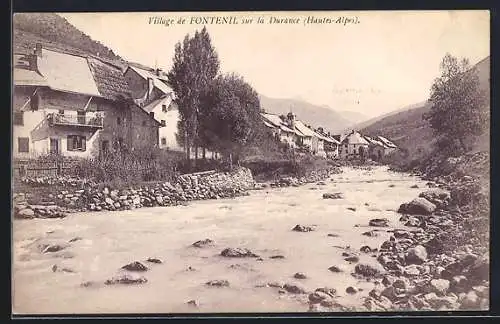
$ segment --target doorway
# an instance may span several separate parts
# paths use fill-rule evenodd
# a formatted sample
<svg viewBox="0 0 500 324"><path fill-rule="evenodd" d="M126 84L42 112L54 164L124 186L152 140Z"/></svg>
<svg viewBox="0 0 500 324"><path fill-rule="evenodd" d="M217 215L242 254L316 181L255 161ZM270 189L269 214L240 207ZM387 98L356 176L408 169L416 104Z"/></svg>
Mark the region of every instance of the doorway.
<svg viewBox="0 0 500 324"><path fill-rule="evenodd" d="M60 153L59 148L59 139L55 138L50 138L50 153L53 154L58 154Z"/></svg>

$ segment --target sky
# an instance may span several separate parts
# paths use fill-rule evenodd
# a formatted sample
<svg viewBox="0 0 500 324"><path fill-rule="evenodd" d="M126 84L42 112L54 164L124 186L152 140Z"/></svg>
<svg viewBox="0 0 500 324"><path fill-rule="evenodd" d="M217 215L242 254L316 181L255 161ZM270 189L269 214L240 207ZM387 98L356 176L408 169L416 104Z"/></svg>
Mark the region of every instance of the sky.
<svg viewBox="0 0 500 324"><path fill-rule="evenodd" d="M66 13L60 14L76 27L94 39L106 45L124 59L168 71L171 67L175 44L203 27L200 17L234 17L240 24L225 24L205 23L221 62L221 73L237 72L261 94L275 98L292 98L301 99L317 105L326 105L338 111L358 112L368 117L375 117L427 99L432 82L439 74L439 63L446 53L467 58L474 64L490 55L489 11L408 11L316 12L241 12L197 13L193 12L115 13ZM328 18L336 21L340 17L352 19L350 23L306 23L309 16L317 20ZM173 24L150 24L150 17L161 17L163 21L174 20ZM278 19L286 18L299 23L276 23ZM250 24L241 24L244 18L254 18ZM180 17L186 19L184 24L177 23ZM264 23L257 23L260 16Z"/></svg>

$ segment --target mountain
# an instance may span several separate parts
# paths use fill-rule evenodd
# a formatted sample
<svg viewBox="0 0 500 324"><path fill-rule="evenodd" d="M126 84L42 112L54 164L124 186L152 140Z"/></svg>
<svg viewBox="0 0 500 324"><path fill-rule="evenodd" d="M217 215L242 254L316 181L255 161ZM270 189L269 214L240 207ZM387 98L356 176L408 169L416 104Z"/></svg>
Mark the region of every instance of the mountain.
<svg viewBox="0 0 500 324"><path fill-rule="evenodd" d="M338 111L339 114L344 118L348 120L351 124L352 125L359 124L359 123L367 120L368 118L367 116L362 113L353 111Z"/></svg>
<svg viewBox="0 0 500 324"><path fill-rule="evenodd" d="M120 57L113 52L110 48L92 39L72 25L64 18L53 13L15 13L13 16L13 53L25 53L32 50L37 42L42 43L43 46L66 50L78 53L95 55L112 60L123 61Z"/></svg>
<svg viewBox="0 0 500 324"><path fill-rule="evenodd" d="M353 124L353 122L343 116L343 115L327 106L321 106L312 104L300 99L285 99L271 98L260 94L260 101L262 109L269 113L276 114L283 114L285 115L291 111L298 116L296 117L315 128L322 127L327 131L334 133L338 133L348 126Z"/></svg>
<svg viewBox="0 0 500 324"><path fill-rule="evenodd" d="M433 133L427 121L423 120L423 114L428 113L431 107L427 101L408 106L401 109L365 122L355 126L364 134L371 135L381 135L391 139L399 146L408 149L410 154L427 150L429 149L434 139ZM477 71L481 88L489 95L490 87L490 58L489 56L472 66ZM475 150L486 150L489 146L489 132L486 132L475 144Z"/></svg>

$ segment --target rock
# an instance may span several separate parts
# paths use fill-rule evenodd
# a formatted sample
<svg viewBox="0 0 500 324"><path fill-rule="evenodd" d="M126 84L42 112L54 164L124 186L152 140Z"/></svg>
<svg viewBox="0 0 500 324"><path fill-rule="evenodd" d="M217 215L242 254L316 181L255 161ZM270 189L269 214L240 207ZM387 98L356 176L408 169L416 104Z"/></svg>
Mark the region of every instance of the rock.
<svg viewBox="0 0 500 324"><path fill-rule="evenodd" d="M484 298L489 298L489 288L485 286L476 286L472 287L472 289L479 297Z"/></svg>
<svg viewBox="0 0 500 324"><path fill-rule="evenodd" d="M147 280L145 277L127 273L123 274L121 274L114 277L110 279L105 281L106 286L107 285L120 284L142 284L147 282Z"/></svg>
<svg viewBox="0 0 500 324"><path fill-rule="evenodd" d="M450 282L450 291L457 293L468 292L471 287L471 285L468 279L463 275L457 275L452 278Z"/></svg>
<svg viewBox="0 0 500 324"><path fill-rule="evenodd" d="M405 204L402 204L398 210L398 214L399 213L414 215L430 215L436 208L436 206L425 198L417 197L419 198L416 198L410 202Z"/></svg>
<svg viewBox="0 0 500 324"><path fill-rule="evenodd" d="M356 208L352 207L348 207L347 209L352 211L356 211Z"/></svg>
<svg viewBox="0 0 500 324"><path fill-rule="evenodd" d="M374 252L378 249L373 249L368 246L364 245L366 246L362 246L360 249L360 251L364 253L369 253Z"/></svg>
<svg viewBox="0 0 500 324"><path fill-rule="evenodd" d="M299 279L305 279L308 277L303 273L297 272L299 273L295 273L294 276L294 278Z"/></svg>
<svg viewBox="0 0 500 324"><path fill-rule="evenodd" d="M225 248L221 253L222 256L227 257L240 257L238 258L247 257L259 257L258 255L245 248Z"/></svg>
<svg viewBox="0 0 500 324"><path fill-rule="evenodd" d="M394 237L397 239L411 239L413 236L413 234L408 231L404 230L395 230L393 233Z"/></svg>
<svg viewBox="0 0 500 324"><path fill-rule="evenodd" d="M276 282L272 282L267 284L269 287L278 288L283 288L284 286L284 284L282 283Z"/></svg>
<svg viewBox="0 0 500 324"><path fill-rule="evenodd" d="M299 225L298 223L292 230L292 231L303 232L308 232L316 230L313 228L315 227L309 226Z"/></svg>
<svg viewBox="0 0 500 324"><path fill-rule="evenodd" d="M429 283L428 289L427 292L433 292L440 296L445 296L450 286L450 282L448 280L442 279L432 279Z"/></svg>
<svg viewBox="0 0 500 324"><path fill-rule="evenodd" d="M326 236L331 237L339 237L339 235L337 234L330 233Z"/></svg>
<svg viewBox="0 0 500 324"><path fill-rule="evenodd" d="M438 207L443 207L448 204L451 198L450 194L448 191L438 188L434 188L421 193L420 193L419 197L424 198Z"/></svg>
<svg viewBox="0 0 500 324"><path fill-rule="evenodd" d="M350 286L346 288L346 293L351 294L356 294L358 291L358 289L354 287Z"/></svg>
<svg viewBox="0 0 500 324"><path fill-rule="evenodd" d="M349 263L354 263L359 262L359 257L355 255L350 255L352 256L349 256L343 259L346 261L351 262Z"/></svg>
<svg viewBox="0 0 500 324"><path fill-rule="evenodd" d="M396 279L394 276L390 275L386 275L382 280L382 284L387 287L392 285Z"/></svg>
<svg viewBox="0 0 500 324"><path fill-rule="evenodd" d="M78 241L84 239L80 237L76 237L74 238L69 240L70 243Z"/></svg>
<svg viewBox="0 0 500 324"><path fill-rule="evenodd" d="M214 246L215 244L216 243L212 240L207 238L207 239L197 241L192 244L192 246L200 248L208 246Z"/></svg>
<svg viewBox="0 0 500 324"><path fill-rule="evenodd" d="M285 256L281 255L274 255L269 257L271 259L285 259Z"/></svg>
<svg viewBox="0 0 500 324"><path fill-rule="evenodd" d="M149 270L148 267L147 267L140 262L136 261L122 267L122 269L130 271L141 272L147 271Z"/></svg>
<svg viewBox="0 0 500 324"><path fill-rule="evenodd" d="M285 284L283 287L287 292L297 294L302 294L306 293L306 289L300 285L293 283L295 284Z"/></svg>
<svg viewBox="0 0 500 324"><path fill-rule="evenodd" d="M409 188L419 188L418 185L414 184L416 185L413 185Z"/></svg>
<svg viewBox="0 0 500 324"><path fill-rule="evenodd" d="M356 265L355 269L355 273L367 277L374 277L379 275L385 273L385 269L380 264L376 263L371 264L365 263L360 263Z"/></svg>
<svg viewBox="0 0 500 324"><path fill-rule="evenodd" d="M161 260L157 258L149 258L145 261L152 263L159 264L163 263L162 260Z"/></svg>
<svg viewBox="0 0 500 324"><path fill-rule="evenodd" d="M444 307L444 308L449 309L453 309L457 308L457 300L451 296L438 296L436 293L432 292L433 293L428 293L424 295L424 300L431 306L435 309L440 309Z"/></svg>
<svg viewBox="0 0 500 324"><path fill-rule="evenodd" d="M324 300L332 299L331 298L331 296L323 292L319 291L316 291L308 295L308 297L310 302L314 304L319 303L320 303Z"/></svg>
<svg viewBox="0 0 500 324"><path fill-rule="evenodd" d="M427 260L427 252L425 247L421 245L417 246L409 249L406 254L405 259L407 264L421 264L425 261Z"/></svg>
<svg viewBox="0 0 500 324"><path fill-rule="evenodd" d="M375 237L379 236L378 232L375 230L371 230L373 231L369 231L362 233L362 235L370 237Z"/></svg>
<svg viewBox="0 0 500 324"><path fill-rule="evenodd" d="M384 218L380 219L373 219L369 221L369 226L378 227L387 227L389 222L388 219Z"/></svg>
<svg viewBox="0 0 500 324"><path fill-rule="evenodd" d="M52 253L61 251L69 246L68 244L63 243L60 243L56 244L51 244L47 245L43 248L42 253Z"/></svg>
<svg viewBox="0 0 500 324"><path fill-rule="evenodd" d="M410 265L403 268L403 273L405 276L412 277L416 277L420 275L420 271L418 267L414 264L412 265Z"/></svg>
<svg viewBox="0 0 500 324"><path fill-rule="evenodd" d="M186 304L190 306L197 307L199 307L199 303L195 300L189 300Z"/></svg>
<svg viewBox="0 0 500 324"><path fill-rule="evenodd" d="M17 217L22 218L29 219L34 218L35 214L35 213L32 209L28 208L24 208L17 213Z"/></svg>
<svg viewBox="0 0 500 324"><path fill-rule="evenodd" d="M206 281L206 285L210 286L221 287L229 287L230 284L229 283L227 280L212 280L207 282Z"/></svg>
<svg viewBox="0 0 500 324"><path fill-rule="evenodd" d="M315 292L319 292L324 293L331 297L335 297L336 293L336 289L334 288L324 287L320 287L315 290Z"/></svg>
<svg viewBox="0 0 500 324"><path fill-rule="evenodd" d="M323 199L344 199L344 195L340 192L335 192L337 193L324 193L323 195Z"/></svg>
<svg viewBox="0 0 500 324"><path fill-rule="evenodd" d="M339 266L334 266L336 265L332 266L328 268L331 272L338 273L346 271L341 267Z"/></svg>
<svg viewBox="0 0 500 324"><path fill-rule="evenodd" d="M479 307L480 300L475 291L470 291L460 300L461 306L460 304L460 309L470 310L474 309L478 309Z"/></svg>

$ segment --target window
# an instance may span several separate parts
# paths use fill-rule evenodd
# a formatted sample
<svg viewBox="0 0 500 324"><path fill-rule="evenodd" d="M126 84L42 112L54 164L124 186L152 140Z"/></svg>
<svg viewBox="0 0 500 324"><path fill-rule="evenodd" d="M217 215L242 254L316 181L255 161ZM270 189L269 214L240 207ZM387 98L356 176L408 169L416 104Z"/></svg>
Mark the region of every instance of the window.
<svg viewBox="0 0 500 324"><path fill-rule="evenodd" d="M166 145L167 143L166 138L164 137L161 138L161 143L162 145Z"/></svg>
<svg viewBox="0 0 500 324"><path fill-rule="evenodd" d="M167 107L164 103L162 106L162 110L163 112L167 112Z"/></svg>
<svg viewBox="0 0 500 324"><path fill-rule="evenodd" d="M30 102L31 110L34 111L38 110L39 102L39 96L36 94L30 97Z"/></svg>
<svg viewBox="0 0 500 324"><path fill-rule="evenodd" d="M162 127L166 126L166 121L165 120L161 120L161 126L164 126Z"/></svg>
<svg viewBox="0 0 500 324"><path fill-rule="evenodd" d="M61 109L59 111L58 109L58 113L61 115L64 115L65 111Z"/></svg>
<svg viewBox="0 0 500 324"><path fill-rule="evenodd" d="M18 152L21 153L28 153L29 151L29 138L25 137L18 137Z"/></svg>
<svg viewBox="0 0 500 324"><path fill-rule="evenodd" d="M85 119L86 112L84 111L78 111L77 114L77 120L78 124L82 124L82 125L86 124L86 117Z"/></svg>
<svg viewBox="0 0 500 324"><path fill-rule="evenodd" d="M85 136L75 135L68 135L67 138L67 151L85 151L86 149L86 138Z"/></svg>
<svg viewBox="0 0 500 324"><path fill-rule="evenodd" d="M121 125L121 118L119 117L117 117L117 125Z"/></svg>
<svg viewBox="0 0 500 324"><path fill-rule="evenodd" d="M18 112L14 112L13 119L14 119L13 121L14 125L23 125L24 123L24 115L22 111L16 111Z"/></svg>
<svg viewBox="0 0 500 324"><path fill-rule="evenodd" d="M54 154L58 154L59 152L59 140L56 138L50 138L50 153Z"/></svg>
<svg viewBox="0 0 500 324"><path fill-rule="evenodd" d="M155 115L154 112L151 112L149 113L151 118L154 118Z"/></svg>

